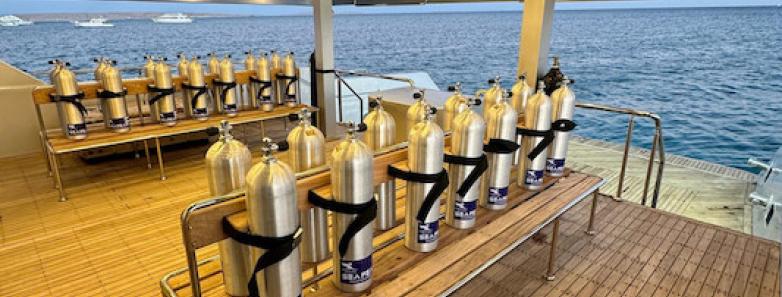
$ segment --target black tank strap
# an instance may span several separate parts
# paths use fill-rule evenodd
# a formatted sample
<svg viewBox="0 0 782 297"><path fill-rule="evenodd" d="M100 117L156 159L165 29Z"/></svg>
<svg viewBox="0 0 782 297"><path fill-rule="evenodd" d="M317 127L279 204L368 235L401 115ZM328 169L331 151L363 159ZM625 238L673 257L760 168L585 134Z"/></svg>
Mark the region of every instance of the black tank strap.
<svg viewBox="0 0 782 297"><path fill-rule="evenodd" d="M332 69L315 69L314 72L317 73L327 74L330 73L336 73L336 70Z"/></svg>
<svg viewBox="0 0 782 297"><path fill-rule="evenodd" d="M434 183L434 185L427 194L417 215L416 218L419 222L429 223L425 221L427 215L439 197L447 187L449 183L448 176L446 170L444 169L438 173L432 174L427 174L401 170L391 165L388 168L388 174L393 177L412 182L425 183Z"/></svg>
<svg viewBox="0 0 782 297"><path fill-rule="evenodd" d="M214 85L222 87L222 89L220 93L220 99L222 103L224 103L226 98L227 92L237 86L236 82L224 82L217 80L213 80Z"/></svg>
<svg viewBox="0 0 782 297"><path fill-rule="evenodd" d="M475 166L467 176L463 182L457 190L457 194L463 198L474 184L486 170L488 166L487 158L485 154L483 154L479 157L473 158L458 156L446 154L444 157L444 162L451 164L463 165L470 166Z"/></svg>
<svg viewBox="0 0 782 297"><path fill-rule="evenodd" d="M153 104L162 98L169 95L173 95L175 93L175 89L173 87L171 88L159 88L152 86L148 86L148 91L151 93L158 93L150 99L149 100L149 104Z"/></svg>
<svg viewBox="0 0 782 297"><path fill-rule="evenodd" d="M205 86L192 86L188 84L183 83L182 85L183 89L192 90L197 90L197 91L193 96L191 100L191 105L194 109L200 96L204 95L207 91L208 88Z"/></svg>
<svg viewBox="0 0 782 297"><path fill-rule="evenodd" d="M286 92L285 94L289 94L290 92L290 90L294 83L295 83L298 81L298 77L296 76L289 76L282 74L277 74L277 78L280 79L288 79L290 80L286 86L285 88Z"/></svg>
<svg viewBox="0 0 782 297"><path fill-rule="evenodd" d="M575 122L565 119L560 119L553 122L550 130L536 130L521 128L517 128L517 133L524 136L543 137L543 139L538 144L527 156L529 160L533 160L549 146L553 142L555 134L553 133L556 131L565 132L573 130L577 126Z"/></svg>
<svg viewBox="0 0 782 297"><path fill-rule="evenodd" d="M81 103L81 99L85 98L85 94L80 90L77 94L73 95L64 96L60 95L50 94L50 98L55 102L67 102L77 107L80 112L82 116L86 116L88 112L85 106Z"/></svg>
<svg viewBox="0 0 782 297"><path fill-rule="evenodd" d="M296 232L282 237L270 237L255 235L238 230L224 217L222 220L222 228L224 233L229 237L243 244L248 245L266 250L266 252L262 255L255 264L248 285L249 296L254 297L259 297L259 289L257 285L257 273L272 265L277 263L288 257L298 246L301 240L301 227L298 227Z"/></svg>
<svg viewBox="0 0 782 297"><path fill-rule="evenodd" d="M271 88L272 86L272 82L270 81L260 81L259 79L258 84L259 82L260 86L258 89L256 97L259 102L262 102L262 95L265 90Z"/></svg>
<svg viewBox="0 0 782 297"><path fill-rule="evenodd" d="M98 98L103 99L108 99L120 97L124 97L127 93L127 89L120 92L113 92L105 90L99 90L96 94Z"/></svg>
<svg viewBox="0 0 782 297"><path fill-rule="evenodd" d="M515 152L519 147L519 146L516 142L503 139L491 138L488 143L484 145L484 151L489 153L502 154L510 154Z"/></svg>
<svg viewBox="0 0 782 297"><path fill-rule="evenodd" d="M338 213L345 214L353 214L357 215L351 223L347 227L340 239L338 248L340 255L344 255L348 248L349 243L359 231L374 221L377 211L377 203L375 199L370 199L368 202L360 204L354 204L339 202L330 199L326 199L311 190L308 193L308 201L315 206Z"/></svg>

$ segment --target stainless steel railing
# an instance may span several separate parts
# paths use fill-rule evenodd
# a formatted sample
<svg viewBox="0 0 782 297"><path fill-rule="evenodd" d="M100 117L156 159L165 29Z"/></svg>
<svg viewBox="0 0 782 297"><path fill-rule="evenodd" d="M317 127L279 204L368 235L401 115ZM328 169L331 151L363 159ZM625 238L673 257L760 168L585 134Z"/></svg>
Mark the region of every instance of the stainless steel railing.
<svg viewBox="0 0 782 297"><path fill-rule="evenodd" d="M337 95L338 103L339 121L343 122L343 95L342 86L344 85L359 101L360 122L363 122L364 112L364 98L359 95L357 91L345 81L343 77L350 76L369 77L404 82L413 87L415 86L415 82L411 79L402 77L397 77L376 73L366 72L362 72L351 70L335 70L334 73L338 81Z"/></svg>
<svg viewBox="0 0 782 297"><path fill-rule="evenodd" d="M665 162L664 143L662 135L662 120L659 115L651 112L590 103L577 103L577 107L585 109L604 111L612 113L625 114L629 116L622 161L616 194L616 198L621 199L623 191L624 180L626 173L627 166L636 117L650 118L654 123L655 129L648 161L642 197L641 198L641 204L646 205L650 183L655 161L655 152L659 158L659 162L651 202L651 207L656 209L658 201Z"/></svg>

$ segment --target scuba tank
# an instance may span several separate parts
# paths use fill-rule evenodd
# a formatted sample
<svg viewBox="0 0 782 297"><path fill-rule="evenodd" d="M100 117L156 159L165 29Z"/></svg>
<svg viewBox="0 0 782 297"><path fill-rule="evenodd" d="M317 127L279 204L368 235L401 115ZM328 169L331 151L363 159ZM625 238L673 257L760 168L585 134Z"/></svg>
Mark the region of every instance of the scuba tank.
<svg viewBox="0 0 782 297"><path fill-rule="evenodd" d="M552 93L551 100L551 120L555 121L560 120L572 120L574 115L576 99L575 95L569 87L570 81L567 76L564 76L560 87ZM554 140L548 151L548 158L546 164L546 171L551 176L558 177L564 174L565 163L568 147L568 143L570 132L566 131L554 131Z"/></svg>
<svg viewBox="0 0 782 297"><path fill-rule="evenodd" d="M488 111L497 101L499 97L503 96L503 90L501 90L500 80L500 76L494 76L496 77L487 81L491 85L489 89L485 90L479 90L476 96L477 98L479 94L482 94L484 99L483 102L483 117L487 119Z"/></svg>
<svg viewBox="0 0 782 297"><path fill-rule="evenodd" d="M49 75L50 82L54 82L57 73L62 67L62 62L58 59L54 59L47 62L54 67L50 70Z"/></svg>
<svg viewBox="0 0 782 297"><path fill-rule="evenodd" d="M516 138L516 128L518 120L518 114L509 103L504 90L500 89L496 94L495 103L492 107L484 109L485 117L487 128L484 141L487 145L484 150L487 152L488 168L487 172L482 181L480 196L480 205L485 208L493 210L504 209L507 205L513 154L518 148L515 142ZM507 144L507 148L495 148L503 142Z"/></svg>
<svg viewBox="0 0 782 297"><path fill-rule="evenodd" d="M325 164L325 138L320 130L311 125L311 112L304 107L298 114L299 124L291 130L287 137L289 163L295 172L302 172ZM328 240L328 229L327 210L317 207L313 207L300 213L302 231L301 256L304 263L318 263L327 259L330 255Z"/></svg>
<svg viewBox="0 0 782 297"><path fill-rule="evenodd" d="M263 53L257 60L256 73L255 79L258 86L256 97L258 101L256 102L263 111L272 111L274 108L273 96L272 71L269 59L267 53Z"/></svg>
<svg viewBox="0 0 782 297"><path fill-rule="evenodd" d="M210 52L212 53L207 54L208 58L207 62L207 66L208 74L213 75L218 75L220 72L220 62L215 52Z"/></svg>
<svg viewBox="0 0 782 297"><path fill-rule="evenodd" d="M468 229L475 225L479 186L473 183L479 180L472 180L473 184L462 195L458 192L471 174L481 174L486 164L484 159L483 168L479 168L475 165L466 165L448 161L449 186L446 191L446 224L458 229ZM480 100L475 99L466 101L466 108L454 117L450 152L452 156L472 159L483 158L483 141L486 130L486 124L482 117L471 109L470 106L480 104ZM473 170L481 170L476 172Z"/></svg>
<svg viewBox="0 0 782 297"><path fill-rule="evenodd" d="M363 136L363 140L373 151L377 151L383 148L395 144L396 126L395 121L392 115L384 110L382 106L382 97L378 96L369 96L371 110L364 119L367 129ZM375 228L378 230L388 230L396 226L396 202L395 179L390 180L375 187L375 193L378 204L377 216L375 220Z"/></svg>
<svg viewBox="0 0 782 297"><path fill-rule="evenodd" d="M532 160L528 159L528 154L543 140L543 136L524 136L522 143L518 174L518 185L533 191L542 189L543 178L546 162L546 157L544 153L539 154ZM551 127L552 104L550 98L545 93L545 84L539 80L537 93L529 98L524 114L524 128L539 131L548 131Z"/></svg>
<svg viewBox="0 0 782 297"><path fill-rule="evenodd" d="M443 118L442 127L445 132L454 130L452 127L454 118L463 111L468 108L467 101L466 97L463 96L461 92L461 84L462 83L458 82L454 85L448 87L448 91L454 93L445 101L444 108L444 113Z"/></svg>
<svg viewBox="0 0 782 297"><path fill-rule="evenodd" d="M150 79L154 80L154 71L156 63L155 64L154 57L150 55L147 55L143 58L145 58L145 63L143 67L143 73L144 77Z"/></svg>
<svg viewBox="0 0 782 297"><path fill-rule="evenodd" d="M427 195L435 185L431 183L413 182L407 181L407 195L405 203L405 246L409 249L419 252L430 252L436 249L439 237L439 197L422 220L418 220L417 216L424 203ZM434 118L436 111L434 107L424 104L425 116L424 120L410 127L408 137L408 167L411 172L422 174L437 174L443 170L444 132L435 122ZM421 98L423 102L423 95L417 93Z"/></svg>
<svg viewBox="0 0 782 297"><path fill-rule="evenodd" d="M511 104L515 110L519 112L520 118L523 114L528 100L533 94L533 89L529 85L526 79L526 74L522 73L518 78L515 84L513 85L511 90L512 94L511 100ZM513 161L513 165L518 165L521 150L517 150L514 154ZM521 146L522 137L521 135L516 135L516 143Z"/></svg>
<svg viewBox="0 0 782 297"><path fill-rule="evenodd" d="M187 78L188 76L189 71L188 69L190 64L184 52L179 52L181 53L177 54L178 60L177 67L178 75L182 78Z"/></svg>
<svg viewBox="0 0 782 297"><path fill-rule="evenodd" d="M233 117L236 116L238 110L238 106L234 68L230 55L226 55L219 63L219 73L218 78L220 79L214 81L215 85L220 87L219 88L217 107L219 112L229 117Z"/></svg>
<svg viewBox="0 0 782 297"><path fill-rule="evenodd" d="M293 52L289 52L282 60L279 70L276 75L277 77L277 84L275 89L275 93L277 97L277 101L289 107L294 107L298 105L298 68L295 61Z"/></svg>
<svg viewBox="0 0 782 297"><path fill-rule="evenodd" d="M218 57L216 52L211 52L207 54L207 74L213 77L213 81L210 92L211 92L211 98L213 98L212 107L208 112L216 114L221 111L220 102L220 95L221 87L214 83L214 80L219 80L220 66L220 61Z"/></svg>
<svg viewBox="0 0 782 297"><path fill-rule="evenodd" d="M423 90L419 90L419 92L416 92L412 95L415 101L408 109L406 115L406 128L408 132L418 123L424 120L428 111L429 107L424 98L424 94Z"/></svg>
<svg viewBox="0 0 782 297"><path fill-rule="evenodd" d="M270 71L272 83L274 87L273 99L275 105L279 105L283 104L280 91L278 91L279 85L278 80L279 80L278 76L282 71L282 66L281 59L279 55L276 51L271 51L270 64Z"/></svg>
<svg viewBox="0 0 782 297"><path fill-rule="evenodd" d="M264 138L262 142L262 150L264 155L261 161L254 165L247 174L247 205L249 232L257 236L280 238L294 236L299 233L299 222L296 191L296 177L288 165L278 160L273 154L279 147L268 138ZM257 281L250 286L257 286L260 296L291 297L301 296L301 266L299 248L294 245L290 254L255 274ZM257 261L267 251L256 247L251 247L251 266L257 266Z"/></svg>
<svg viewBox="0 0 782 297"><path fill-rule="evenodd" d="M244 96L244 91L242 98L243 98L242 103L243 109L253 109L257 108L256 88L256 84L251 81L245 87L246 96ZM251 50L247 50L249 51L245 51L245 58L243 62L245 70L250 71L251 75L255 74L257 65L256 59Z"/></svg>
<svg viewBox="0 0 782 297"><path fill-rule="evenodd" d="M552 66L548 72L541 78L546 87L544 91L546 95L551 96L553 92L557 89L564 77L564 75L560 69L560 61L558 56L554 56L553 59Z"/></svg>
<svg viewBox="0 0 782 297"><path fill-rule="evenodd" d="M84 118L88 112L80 100L85 96L80 90L75 75L72 71L68 69L69 63L59 62L59 69L55 68L51 73L54 78L52 82L55 88L55 92L54 99L57 103L57 108L61 126L65 135L69 139L83 139L87 137L87 127Z"/></svg>
<svg viewBox="0 0 782 297"><path fill-rule="evenodd" d="M172 75L170 69L166 62L166 58L162 58L154 65L154 87L159 91L158 94L149 99L149 103L152 115L156 121L166 126L174 126L177 122L175 100L174 101Z"/></svg>
<svg viewBox="0 0 782 297"><path fill-rule="evenodd" d="M224 195L244 187L247 173L252 165L252 158L250 150L241 142L233 138L230 132L232 126L224 119L220 124L220 139L208 149L205 159L210 196L217 196ZM250 278L250 248L231 238L222 240L218 243L224 283L225 292L232 296L245 296L249 295L247 284Z"/></svg>
<svg viewBox="0 0 782 297"><path fill-rule="evenodd" d="M335 202L356 207L363 205L373 205L373 155L372 150L355 136L356 132L364 127L351 123L339 124L348 128L345 138L339 142L331 153L331 184L332 194ZM373 228L370 221L360 227L352 238L342 238L353 234L346 234L350 226L364 214L352 214L335 211L333 215L332 243L336 250L333 254L334 277L333 282L338 289L345 292L359 292L368 289L371 284L372 271L373 235ZM348 240L346 246L341 248L343 240Z"/></svg>
<svg viewBox="0 0 782 297"><path fill-rule="evenodd" d="M126 92L123 86L120 72L115 66L117 61L111 61L105 60L106 66L102 72L101 84L102 90L99 90L98 97L101 98L101 104L104 117L102 117L107 127L113 131L119 133L123 133L130 130L130 122L128 116L127 107L125 97Z"/></svg>
<svg viewBox="0 0 782 297"><path fill-rule="evenodd" d="M185 111L188 117L198 120L203 121L207 120L209 115L208 108L209 102L208 97L207 86L204 79L204 72L198 56L194 56L188 64L187 69L187 84L183 84L187 95L184 101Z"/></svg>
<svg viewBox="0 0 782 297"><path fill-rule="evenodd" d="M105 89L103 82L103 74L107 67L109 61L103 57L99 57L92 60L96 63L96 67L93 73L94 75L94 79L98 84L101 88ZM104 100L100 100L100 110L104 124L104 128L109 128L109 123L110 115L108 115L106 111L106 107L103 101Z"/></svg>

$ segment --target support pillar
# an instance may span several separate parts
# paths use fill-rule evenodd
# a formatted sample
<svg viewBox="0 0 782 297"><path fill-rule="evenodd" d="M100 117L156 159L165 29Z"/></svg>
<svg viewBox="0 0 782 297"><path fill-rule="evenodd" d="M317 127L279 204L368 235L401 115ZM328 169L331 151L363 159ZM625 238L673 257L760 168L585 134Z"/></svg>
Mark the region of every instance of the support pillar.
<svg viewBox="0 0 782 297"><path fill-rule="evenodd" d="M538 79L542 77L548 69L548 56L550 48L550 40L554 9L555 0L525 0L524 5L522 21L522 27L520 31L520 37L517 76L526 73L528 82L533 89L536 87Z"/></svg>
<svg viewBox="0 0 782 297"><path fill-rule="evenodd" d="M319 70L334 70L333 21L333 16L332 1L326 0L313 0L315 36L315 68ZM337 136L337 112L338 108L335 96L335 77L334 73L324 72L316 72L315 74L317 89L312 91L317 94L318 116L318 126L323 132L326 138L333 138Z"/></svg>

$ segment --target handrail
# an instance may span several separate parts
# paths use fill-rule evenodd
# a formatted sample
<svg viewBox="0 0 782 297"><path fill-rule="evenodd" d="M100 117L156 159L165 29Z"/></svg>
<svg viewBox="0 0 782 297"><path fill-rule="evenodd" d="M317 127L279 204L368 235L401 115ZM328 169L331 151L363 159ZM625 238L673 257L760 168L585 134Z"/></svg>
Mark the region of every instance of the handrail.
<svg viewBox="0 0 782 297"><path fill-rule="evenodd" d="M404 82L410 85L410 87L415 87L415 81L409 78L389 76L383 74L367 72L362 72L351 70L335 70L334 73L338 81L337 96L339 108L338 107L339 117L339 121L343 122L343 106L342 85L344 84L355 97L359 100L360 122L363 122L364 112L363 105L364 107L364 98L359 95L357 91L344 80L343 76L351 76L370 77L389 80Z"/></svg>
<svg viewBox="0 0 782 297"><path fill-rule="evenodd" d="M629 158L629 149L631 145L632 135L634 128L634 121L635 117L641 117L653 119L655 126L655 132L653 137L645 179L641 204L646 205L648 190L655 159L655 152L658 152L659 164L657 170L657 174L652 195L651 205L652 209L657 207L665 161L664 142L662 135L662 120L660 116L652 112L611 106L591 103L577 103L576 106L580 108L610 112L629 115L622 162L616 194L616 198L621 199L623 188L624 179L626 172L627 163Z"/></svg>

